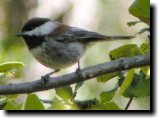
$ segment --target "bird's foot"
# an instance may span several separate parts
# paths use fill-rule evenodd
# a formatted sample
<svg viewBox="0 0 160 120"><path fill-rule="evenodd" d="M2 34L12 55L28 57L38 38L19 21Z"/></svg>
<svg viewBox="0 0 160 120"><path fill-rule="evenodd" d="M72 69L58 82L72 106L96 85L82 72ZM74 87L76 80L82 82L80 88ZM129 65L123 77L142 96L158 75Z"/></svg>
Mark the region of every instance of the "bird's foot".
<svg viewBox="0 0 160 120"><path fill-rule="evenodd" d="M76 71L77 76L78 75L81 80L83 80L84 77L83 76L82 72L80 68L77 68Z"/></svg>
<svg viewBox="0 0 160 120"><path fill-rule="evenodd" d="M49 81L50 75L51 74L47 74L41 77L41 83L44 85Z"/></svg>
<svg viewBox="0 0 160 120"><path fill-rule="evenodd" d="M41 77L41 81L43 85L47 83L49 81L50 77L50 75L51 75L61 70L56 70L54 71L53 71Z"/></svg>

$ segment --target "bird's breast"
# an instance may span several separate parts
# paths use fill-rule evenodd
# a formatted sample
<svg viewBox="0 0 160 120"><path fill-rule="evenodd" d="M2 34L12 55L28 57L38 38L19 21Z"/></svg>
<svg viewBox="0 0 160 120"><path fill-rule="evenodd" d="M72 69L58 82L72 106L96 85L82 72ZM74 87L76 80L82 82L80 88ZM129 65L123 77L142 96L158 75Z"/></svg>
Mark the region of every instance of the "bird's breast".
<svg viewBox="0 0 160 120"><path fill-rule="evenodd" d="M78 62L83 55L85 51L86 48L83 43L76 42L66 43L54 41L52 41L54 40L43 43L42 45L35 48L31 49L31 52L36 59L42 64L48 67L55 69L60 69L68 67Z"/></svg>

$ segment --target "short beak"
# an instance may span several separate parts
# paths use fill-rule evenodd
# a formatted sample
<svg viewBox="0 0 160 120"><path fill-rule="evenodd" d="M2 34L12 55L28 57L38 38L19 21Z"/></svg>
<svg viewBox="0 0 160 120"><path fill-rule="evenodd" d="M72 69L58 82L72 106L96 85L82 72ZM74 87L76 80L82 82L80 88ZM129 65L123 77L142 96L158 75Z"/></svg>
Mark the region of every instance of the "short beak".
<svg viewBox="0 0 160 120"><path fill-rule="evenodd" d="M24 36L24 33L18 33L17 32L16 37L19 37Z"/></svg>

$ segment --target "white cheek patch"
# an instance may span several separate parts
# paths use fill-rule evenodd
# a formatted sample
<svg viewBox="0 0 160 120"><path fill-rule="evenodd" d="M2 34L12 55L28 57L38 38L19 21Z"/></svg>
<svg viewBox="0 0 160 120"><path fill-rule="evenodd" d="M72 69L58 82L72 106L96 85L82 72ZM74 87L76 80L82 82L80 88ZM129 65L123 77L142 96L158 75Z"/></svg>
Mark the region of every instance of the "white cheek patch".
<svg viewBox="0 0 160 120"><path fill-rule="evenodd" d="M36 36L43 36L48 34L58 27L58 23L49 21L49 22L46 23L30 31L25 32L24 34L31 36L35 35Z"/></svg>

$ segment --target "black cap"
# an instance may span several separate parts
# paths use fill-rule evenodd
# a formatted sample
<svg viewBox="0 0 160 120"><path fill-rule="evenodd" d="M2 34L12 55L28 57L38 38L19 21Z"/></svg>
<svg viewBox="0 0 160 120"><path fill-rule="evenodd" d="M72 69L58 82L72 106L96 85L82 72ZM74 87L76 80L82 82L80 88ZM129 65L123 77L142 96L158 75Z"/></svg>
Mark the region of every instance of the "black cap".
<svg viewBox="0 0 160 120"><path fill-rule="evenodd" d="M29 31L36 28L36 27L40 26L48 21L50 21L50 19L46 18L40 18L36 17L34 18L33 18L27 21L22 28L22 32L27 31Z"/></svg>

